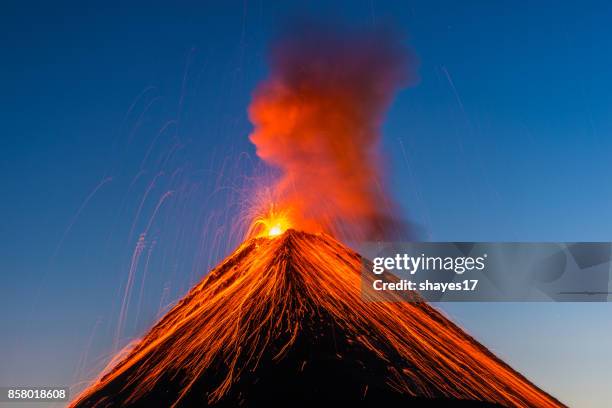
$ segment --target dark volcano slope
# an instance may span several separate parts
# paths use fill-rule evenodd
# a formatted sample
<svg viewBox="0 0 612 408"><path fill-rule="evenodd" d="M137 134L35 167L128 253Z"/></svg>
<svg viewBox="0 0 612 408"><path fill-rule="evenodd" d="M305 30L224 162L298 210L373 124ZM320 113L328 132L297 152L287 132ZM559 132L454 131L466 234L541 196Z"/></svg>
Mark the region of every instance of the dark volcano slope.
<svg viewBox="0 0 612 408"><path fill-rule="evenodd" d="M470 407L490 406L555 407L563 405L532 384L434 309L423 302L365 302L361 297L361 257L327 235L312 235L291 230L279 237L254 239L246 242L196 286L121 359L72 403L73 407L260 406L278 404L300 405L309 403L323 406L338 402L360 406L447 406Z"/></svg>

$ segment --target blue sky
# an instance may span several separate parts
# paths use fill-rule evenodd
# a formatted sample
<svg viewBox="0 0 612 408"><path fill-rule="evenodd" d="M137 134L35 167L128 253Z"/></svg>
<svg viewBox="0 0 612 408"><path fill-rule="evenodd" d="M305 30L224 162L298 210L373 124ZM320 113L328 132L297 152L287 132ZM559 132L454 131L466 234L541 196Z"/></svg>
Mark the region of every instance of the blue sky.
<svg viewBox="0 0 612 408"><path fill-rule="evenodd" d="M2 366L0 384L72 384L92 373L112 350L133 254L141 234L142 253L136 264L120 344L141 331L237 243L229 221L238 210L240 192L253 181L247 176L257 162L247 136L251 128L245 111L254 87L266 75L265 54L271 38L294 17L305 15L367 27L385 22L397 26L420 59L419 82L398 94L385 122L383 148L388 152L391 186L407 217L419 226L426 239L474 241L612 241L610 163L612 120L612 47L611 6L605 2L556 3L500 2L393 2L363 1L290 3L266 1L129 5L61 3L24 6L14 2L4 5L0 25L3 54L0 81L0 180L2 184L0 266L3 282L0 300ZM453 304L443 308L484 343L541 386L573 406L604 406L610 380L612 309L606 304Z"/></svg>

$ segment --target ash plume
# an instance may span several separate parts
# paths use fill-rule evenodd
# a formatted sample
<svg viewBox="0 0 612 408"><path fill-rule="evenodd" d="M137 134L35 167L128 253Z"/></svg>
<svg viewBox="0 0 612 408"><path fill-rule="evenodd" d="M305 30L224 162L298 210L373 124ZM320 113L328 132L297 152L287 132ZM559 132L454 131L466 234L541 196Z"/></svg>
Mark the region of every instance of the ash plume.
<svg viewBox="0 0 612 408"><path fill-rule="evenodd" d="M272 190L279 206L291 209L292 225L307 230L323 230L339 236L357 239L386 238L403 234L404 227L398 220L398 207L385 187L383 164L384 158L380 150L381 128L385 113L396 93L414 79L414 59L395 32L384 29L365 31L340 30L314 25L303 25L286 33L273 46L270 55L270 75L255 91L248 113L255 129L249 137L257 149L257 156L281 172Z"/></svg>

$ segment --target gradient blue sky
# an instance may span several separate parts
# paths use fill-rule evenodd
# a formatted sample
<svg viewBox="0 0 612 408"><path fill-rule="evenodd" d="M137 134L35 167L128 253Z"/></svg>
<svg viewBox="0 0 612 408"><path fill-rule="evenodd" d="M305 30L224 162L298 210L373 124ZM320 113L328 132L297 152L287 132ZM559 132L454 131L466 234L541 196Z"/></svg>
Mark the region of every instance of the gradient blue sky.
<svg viewBox="0 0 612 408"><path fill-rule="evenodd" d="M255 84L266 76L265 53L270 40L292 17L306 15L366 26L388 21L398 27L420 59L420 82L399 94L385 122L384 139L393 190L407 217L420 226L425 237L432 240L493 241L612 241L611 199L612 107L612 7L606 2L561 3L557 2L394 2L360 1L291 3L266 1L125 5L52 2L32 5L4 2L0 20L3 71L0 80L0 174L2 197L0 201L0 271L3 283L0 295L0 385L72 384L94 374L112 350L125 285L139 235L144 233L120 344L139 333L237 243L227 223L236 210L235 192L250 184L246 175L257 161L247 138L250 128L245 111ZM571 406L607 406L612 363L612 308L607 304L447 304L444 310L518 370Z"/></svg>

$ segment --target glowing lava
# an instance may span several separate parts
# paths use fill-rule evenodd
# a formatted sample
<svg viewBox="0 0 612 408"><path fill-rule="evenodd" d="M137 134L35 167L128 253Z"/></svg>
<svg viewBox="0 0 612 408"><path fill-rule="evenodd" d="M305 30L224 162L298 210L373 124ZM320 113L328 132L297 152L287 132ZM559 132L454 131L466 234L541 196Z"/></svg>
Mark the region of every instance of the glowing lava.
<svg viewBox="0 0 612 408"><path fill-rule="evenodd" d="M280 225L275 225L268 231L268 235L272 237L275 236L281 235L283 231Z"/></svg>
<svg viewBox="0 0 612 408"><path fill-rule="evenodd" d="M259 237L267 237L272 238L281 235L286 231L294 227L294 223L291 222L290 213L288 209L279 210L274 204L270 204L267 211L255 217L247 233L247 238Z"/></svg>

